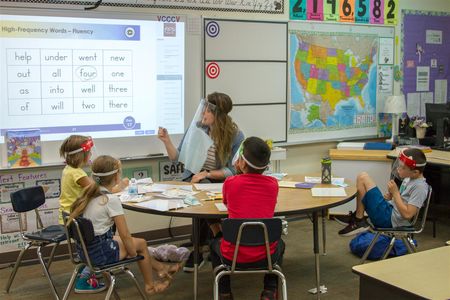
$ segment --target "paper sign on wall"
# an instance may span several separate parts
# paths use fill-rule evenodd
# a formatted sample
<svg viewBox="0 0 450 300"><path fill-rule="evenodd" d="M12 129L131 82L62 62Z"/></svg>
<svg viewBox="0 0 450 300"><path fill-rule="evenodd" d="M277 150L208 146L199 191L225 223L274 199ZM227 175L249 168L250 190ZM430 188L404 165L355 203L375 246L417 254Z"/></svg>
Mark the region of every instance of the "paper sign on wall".
<svg viewBox="0 0 450 300"><path fill-rule="evenodd" d="M430 75L430 67L424 66L419 66L417 67L416 78L416 91L429 91Z"/></svg>

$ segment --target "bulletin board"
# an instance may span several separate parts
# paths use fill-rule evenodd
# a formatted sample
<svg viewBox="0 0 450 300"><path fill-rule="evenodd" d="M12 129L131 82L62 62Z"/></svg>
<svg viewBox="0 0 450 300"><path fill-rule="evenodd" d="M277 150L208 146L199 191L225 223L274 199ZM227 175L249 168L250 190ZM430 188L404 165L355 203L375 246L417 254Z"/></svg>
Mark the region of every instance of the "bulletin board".
<svg viewBox="0 0 450 300"><path fill-rule="evenodd" d="M410 10L405 10L401 12L403 17L402 28L402 36L403 44L402 48L403 56L403 91L407 99L408 116L425 116L425 103L444 103L448 102L448 91L450 84L450 14L441 12L430 12Z"/></svg>

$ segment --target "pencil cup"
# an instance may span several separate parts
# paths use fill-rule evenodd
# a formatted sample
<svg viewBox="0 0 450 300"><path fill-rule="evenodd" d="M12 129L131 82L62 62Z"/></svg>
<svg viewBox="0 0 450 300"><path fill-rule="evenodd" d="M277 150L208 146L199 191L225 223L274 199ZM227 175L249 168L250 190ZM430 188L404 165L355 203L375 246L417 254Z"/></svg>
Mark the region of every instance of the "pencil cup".
<svg viewBox="0 0 450 300"><path fill-rule="evenodd" d="M324 157L321 161L321 183L326 184L331 184L331 159L328 157Z"/></svg>

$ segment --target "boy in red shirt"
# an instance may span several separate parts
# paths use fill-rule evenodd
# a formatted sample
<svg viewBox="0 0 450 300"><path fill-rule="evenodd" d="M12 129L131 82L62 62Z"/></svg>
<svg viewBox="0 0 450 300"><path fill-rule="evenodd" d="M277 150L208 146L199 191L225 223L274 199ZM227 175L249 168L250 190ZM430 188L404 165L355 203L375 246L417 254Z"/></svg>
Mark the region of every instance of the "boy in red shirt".
<svg viewBox="0 0 450 300"><path fill-rule="evenodd" d="M272 218L277 200L278 190L278 184L276 179L262 174L269 164L271 151L268 146L262 139L255 137L249 137L242 143L238 152L239 157L235 165L237 171L242 174L230 177L225 180L223 187L223 202L227 205L229 218ZM223 240L221 232L217 230L217 226L212 225L211 229L215 233L215 237L211 243L211 259L213 268L225 262L231 265L235 248L235 245ZM266 267L267 261L264 246L240 246L237 261L241 267ZM276 275L266 274L264 278L264 289L259 299L264 300L277 299L278 279ZM270 244L270 250L273 262L277 262L280 266L285 247L284 242L281 240ZM221 300L233 299L230 286L230 276L223 276L219 282L219 291Z"/></svg>

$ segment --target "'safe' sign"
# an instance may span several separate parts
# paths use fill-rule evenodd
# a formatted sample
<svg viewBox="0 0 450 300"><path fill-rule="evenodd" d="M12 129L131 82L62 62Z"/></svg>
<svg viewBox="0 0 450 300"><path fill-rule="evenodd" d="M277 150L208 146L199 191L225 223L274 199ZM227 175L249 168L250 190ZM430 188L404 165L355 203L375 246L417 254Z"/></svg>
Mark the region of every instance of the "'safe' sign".
<svg viewBox="0 0 450 300"><path fill-rule="evenodd" d="M168 161L164 162L160 162L159 164L160 174L160 181L181 181L182 179L182 175L184 171L184 165L180 162L175 162Z"/></svg>

